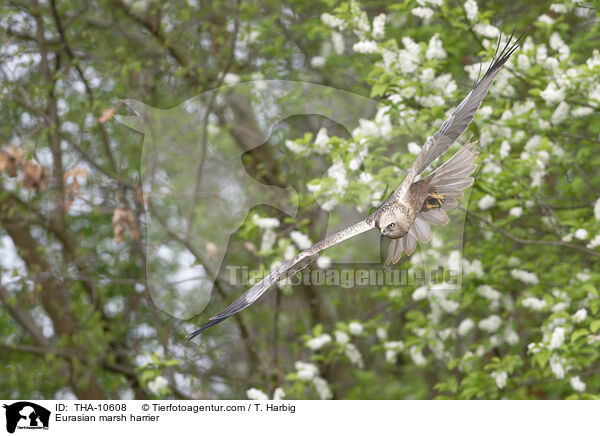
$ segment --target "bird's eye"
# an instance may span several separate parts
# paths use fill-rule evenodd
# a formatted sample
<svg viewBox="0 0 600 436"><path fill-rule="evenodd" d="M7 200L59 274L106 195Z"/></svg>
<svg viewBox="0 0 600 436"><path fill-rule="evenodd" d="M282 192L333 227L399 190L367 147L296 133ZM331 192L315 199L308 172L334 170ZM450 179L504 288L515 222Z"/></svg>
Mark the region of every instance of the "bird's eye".
<svg viewBox="0 0 600 436"><path fill-rule="evenodd" d="M391 230L395 228L395 223L391 223L390 224L389 223L387 227L390 231Z"/></svg>

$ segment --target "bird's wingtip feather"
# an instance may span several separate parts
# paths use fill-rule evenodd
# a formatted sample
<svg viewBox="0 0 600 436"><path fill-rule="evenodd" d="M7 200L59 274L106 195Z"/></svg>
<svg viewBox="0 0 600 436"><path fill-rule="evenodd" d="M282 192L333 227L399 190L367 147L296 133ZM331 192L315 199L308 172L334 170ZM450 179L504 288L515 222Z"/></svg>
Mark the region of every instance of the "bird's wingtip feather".
<svg viewBox="0 0 600 436"><path fill-rule="evenodd" d="M206 330L224 321L227 317L223 318L221 318L213 317L200 328L188 334L185 339L184 342L189 342L190 340L204 332Z"/></svg>

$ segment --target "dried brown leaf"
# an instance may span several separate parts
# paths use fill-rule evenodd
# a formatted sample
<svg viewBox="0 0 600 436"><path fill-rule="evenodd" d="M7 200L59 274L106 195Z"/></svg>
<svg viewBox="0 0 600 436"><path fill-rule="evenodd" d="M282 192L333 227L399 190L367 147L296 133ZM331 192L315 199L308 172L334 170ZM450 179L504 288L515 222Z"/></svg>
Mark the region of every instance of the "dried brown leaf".
<svg viewBox="0 0 600 436"><path fill-rule="evenodd" d="M117 109L113 107L113 108L106 109L102 111L102 115L97 119L100 124L104 123L112 118L116 110Z"/></svg>
<svg viewBox="0 0 600 436"><path fill-rule="evenodd" d="M47 187L47 183L49 178L50 171L43 167L35 161L28 161L24 163L22 185L28 192L35 190L38 192L44 191Z"/></svg>

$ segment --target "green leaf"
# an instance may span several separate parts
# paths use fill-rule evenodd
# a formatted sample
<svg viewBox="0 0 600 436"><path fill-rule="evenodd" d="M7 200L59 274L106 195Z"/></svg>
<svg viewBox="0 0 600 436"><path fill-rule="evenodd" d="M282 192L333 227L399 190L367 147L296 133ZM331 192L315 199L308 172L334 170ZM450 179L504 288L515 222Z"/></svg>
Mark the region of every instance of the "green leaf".
<svg viewBox="0 0 600 436"><path fill-rule="evenodd" d="M542 350L533 355L533 359L540 367L542 370L545 367L550 357L550 351L548 350Z"/></svg>
<svg viewBox="0 0 600 436"><path fill-rule="evenodd" d="M588 336L586 335L590 332L587 329L583 328L584 329L579 329L574 331L571 336L571 343L575 342L578 339L584 336Z"/></svg>
<svg viewBox="0 0 600 436"><path fill-rule="evenodd" d="M378 97L383 95L387 89L388 85L384 83L377 83L372 87L370 96L373 98L374 97Z"/></svg>

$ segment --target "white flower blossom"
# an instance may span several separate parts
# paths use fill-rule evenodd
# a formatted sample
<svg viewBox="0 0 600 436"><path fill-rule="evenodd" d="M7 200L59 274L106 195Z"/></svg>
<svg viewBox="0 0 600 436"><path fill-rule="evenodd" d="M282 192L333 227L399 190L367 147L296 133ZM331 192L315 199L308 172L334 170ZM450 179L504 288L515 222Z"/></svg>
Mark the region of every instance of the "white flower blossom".
<svg viewBox="0 0 600 436"><path fill-rule="evenodd" d="M525 298L522 302L523 307L529 308L535 310L541 310L545 308L546 306L546 301L542 299L540 299L533 297L527 297L529 298Z"/></svg>
<svg viewBox="0 0 600 436"><path fill-rule="evenodd" d="M566 5L562 3L555 3L550 6L550 10L558 14L564 14L568 12Z"/></svg>
<svg viewBox="0 0 600 436"><path fill-rule="evenodd" d="M289 244L285 249L283 256L283 258L287 261L291 260L296 254L296 250L293 244Z"/></svg>
<svg viewBox="0 0 600 436"><path fill-rule="evenodd" d="M510 345L514 345L518 344L519 340L519 337L517 333L513 330L509 328L505 330L504 334L504 338L506 342Z"/></svg>
<svg viewBox="0 0 600 436"><path fill-rule="evenodd" d="M358 335L362 334L363 330L363 327L361 323L354 321L353 321L348 324L348 328L351 334L359 336Z"/></svg>
<svg viewBox="0 0 600 436"><path fill-rule="evenodd" d="M323 269L327 269L332 263L331 258L330 258L327 256L321 256L317 259L316 263L318 268Z"/></svg>
<svg viewBox="0 0 600 436"><path fill-rule="evenodd" d="M522 216L523 212L523 211L522 207L514 207L510 209L509 214L509 215L517 218Z"/></svg>
<svg viewBox="0 0 600 436"><path fill-rule="evenodd" d="M600 198L598 198L595 203L594 206L594 215L597 221L600 221Z"/></svg>
<svg viewBox="0 0 600 436"><path fill-rule="evenodd" d="M576 377L571 377L570 382L571 387L577 392L581 392L585 391L586 387L586 383L581 380L579 376L574 376Z"/></svg>
<svg viewBox="0 0 600 436"><path fill-rule="evenodd" d="M392 341L384 343L386 361L390 363L395 363L397 356L404 348L404 343L401 341Z"/></svg>
<svg viewBox="0 0 600 436"><path fill-rule="evenodd" d="M365 171L362 171L359 175L359 180L364 183L367 184L368 184L373 180L373 176Z"/></svg>
<svg viewBox="0 0 600 436"><path fill-rule="evenodd" d="M445 100L441 96L437 95L429 94L428 95L422 96L417 96L416 99L419 103L425 107L430 108L439 106L443 106L445 104Z"/></svg>
<svg viewBox="0 0 600 436"><path fill-rule="evenodd" d="M336 54L341 55L343 54L345 49L345 45L344 38L342 34L338 32L333 32L332 35L332 42L334 50Z"/></svg>
<svg viewBox="0 0 600 436"><path fill-rule="evenodd" d="M360 41L354 44L353 47L353 51L359 53L374 53L378 50L376 41L371 40L363 40L365 41Z"/></svg>
<svg viewBox="0 0 600 436"><path fill-rule="evenodd" d="M449 313L454 313L458 309L460 305L459 302L451 300L443 299L439 300L439 302L440 307L446 312Z"/></svg>
<svg viewBox="0 0 600 436"><path fill-rule="evenodd" d="M387 350L392 350L401 351L404 349L404 345L403 341L390 341L384 343L384 348Z"/></svg>
<svg viewBox="0 0 600 436"><path fill-rule="evenodd" d="M422 353L416 346L412 346L410 349L410 354L413 361L417 366L424 366L426 363L426 359Z"/></svg>
<svg viewBox="0 0 600 436"><path fill-rule="evenodd" d="M570 53L570 49L564 42L558 32L554 32L550 38L549 44L551 48L559 53L559 60L562 61L568 58Z"/></svg>
<svg viewBox="0 0 600 436"><path fill-rule="evenodd" d="M273 229L279 226L280 222L277 218L261 217L255 214L253 217L253 221L259 228L264 230L269 229Z"/></svg>
<svg viewBox="0 0 600 436"><path fill-rule="evenodd" d="M354 33L362 39L371 29L367 14L364 10L354 19L355 26Z"/></svg>
<svg viewBox="0 0 600 436"><path fill-rule="evenodd" d="M474 32L484 37L489 38L496 38L498 37L500 33L498 29L494 26L489 24L478 23L473 26L473 28Z"/></svg>
<svg viewBox="0 0 600 436"><path fill-rule="evenodd" d="M571 232L560 239L564 242L571 242L573 238L573 234Z"/></svg>
<svg viewBox="0 0 600 436"><path fill-rule="evenodd" d="M565 302L559 302L552 307L551 310L554 313L559 312L565 310L568 306L569 305Z"/></svg>
<svg viewBox="0 0 600 436"><path fill-rule="evenodd" d="M430 40L425 55L427 59L444 59L447 57L447 53L443 48L442 42L438 34L434 34Z"/></svg>
<svg viewBox="0 0 600 436"><path fill-rule="evenodd" d="M417 7L413 9L412 9L411 13L415 16L424 20L425 21L429 20L433 15L434 11L430 8L426 7Z"/></svg>
<svg viewBox="0 0 600 436"><path fill-rule="evenodd" d="M383 37L385 34L385 27L386 15L383 13L376 16L373 20L373 26L372 24L373 29L372 34L375 39L379 39Z"/></svg>
<svg viewBox="0 0 600 436"><path fill-rule="evenodd" d="M412 154L418 155L420 153L421 149L421 148L418 144L414 142L410 142L409 144L408 142L408 151Z"/></svg>
<svg viewBox="0 0 600 436"><path fill-rule="evenodd" d="M331 342L331 336L326 333L311 339L306 343L306 346L312 350L318 350L320 349L327 344Z"/></svg>
<svg viewBox="0 0 600 436"><path fill-rule="evenodd" d="M595 107L599 106L598 105L597 101L600 101L600 84L595 84L593 88L589 91L588 95L588 99L591 100L589 104Z"/></svg>
<svg viewBox="0 0 600 436"><path fill-rule="evenodd" d="M494 379L498 388L502 389L506 387L507 381L508 376L506 371L502 371L498 372L492 372L491 375Z"/></svg>
<svg viewBox="0 0 600 436"><path fill-rule="evenodd" d="M541 98L549 105L565 100L565 94L563 89L559 87L555 82L550 82L544 90L540 94Z"/></svg>
<svg viewBox="0 0 600 436"><path fill-rule="evenodd" d="M557 107L553 113L551 117L551 120L552 124L559 124L564 121L567 117L569 113L569 105L564 101L562 101Z"/></svg>
<svg viewBox="0 0 600 436"><path fill-rule="evenodd" d="M344 331L336 330L334 333L336 343L345 344L349 342L350 338L348 334Z"/></svg>
<svg viewBox="0 0 600 436"><path fill-rule="evenodd" d="M524 54L520 54L517 58L517 64L520 70L527 70L531 67L531 63L528 56Z"/></svg>
<svg viewBox="0 0 600 436"><path fill-rule="evenodd" d="M515 256L511 256L508 260L507 263L509 266L513 266L513 267L521 264L521 259Z"/></svg>
<svg viewBox="0 0 600 436"><path fill-rule="evenodd" d="M590 57L587 61L586 59L586 64L591 70L595 67L600 66L600 50L596 49L593 52L592 57Z"/></svg>
<svg viewBox="0 0 600 436"><path fill-rule="evenodd" d="M446 328L437 332L440 338L444 341L451 337L454 337L454 333L452 328Z"/></svg>
<svg viewBox="0 0 600 436"><path fill-rule="evenodd" d="M351 363L359 368L363 368L364 367L362 355L358 349L355 345L351 343L347 343L344 348L344 353Z"/></svg>
<svg viewBox="0 0 600 436"><path fill-rule="evenodd" d="M262 390L255 388L251 388L246 391L246 395L249 400L269 400L269 398L266 393L265 394Z"/></svg>
<svg viewBox="0 0 600 436"><path fill-rule="evenodd" d="M435 89L443 93L447 97L453 97L453 95L458 88L457 84L452 78L451 74L445 73L447 74L442 74L437 77L433 83Z"/></svg>
<svg viewBox="0 0 600 436"><path fill-rule="evenodd" d="M538 16L538 21L545 24L552 25L554 22L554 20L549 16L545 14L542 14L539 18Z"/></svg>
<svg viewBox="0 0 600 436"><path fill-rule="evenodd" d="M327 133L327 129L325 127L321 127L323 128L320 128L317 134L315 139L314 144L322 149L327 145L329 141L329 137Z"/></svg>
<svg viewBox="0 0 600 436"><path fill-rule="evenodd" d="M563 364L563 359L560 358L557 354L553 354L551 357L549 362L550 364L551 369L553 373L557 379L563 379L565 374L565 370Z"/></svg>
<svg viewBox="0 0 600 436"><path fill-rule="evenodd" d="M168 386L168 382L166 378L164 376L160 375L153 380L148 383L148 387L155 395L159 395L162 390Z"/></svg>
<svg viewBox="0 0 600 436"><path fill-rule="evenodd" d="M250 76L253 81L264 81L265 77L264 76L261 72L254 72ZM260 87L258 88L263 89L265 88L260 88ZM256 84L255 85L256 87Z"/></svg>
<svg viewBox="0 0 600 436"><path fill-rule="evenodd" d="M398 52L398 65L402 73L412 73L416 71L418 67L420 60L420 46L409 37L405 37L401 39L405 48Z"/></svg>
<svg viewBox="0 0 600 436"><path fill-rule="evenodd" d="M360 119L359 122L359 127L353 131L353 135L358 134L364 137L377 137L380 135L380 131L376 123L376 122L370 120Z"/></svg>
<svg viewBox="0 0 600 436"><path fill-rule="evenodd" d="M575 238L582 240L586 240L587 239L589 235L587 230L582 228L580 228L576 230L574 234Z"/></svg>
<svg viewBox="0 0 600 436"><path fill-rule="evenodd" d="M285 392L282 387L277 387L274 392L273 395L273 400L283 400L285 397L286 396Z"/></svg>
<svg viewBox="0 0 600 436"><path fill-rule="evenodd" d="M432 81L435 76L435 72L434 72L433 68L426 68L421 72L420 79L422 83L427 83Z"/></svg>
<svg viewBox="0 0 600 436"><path fill-rule="evenodd" d="M587 248L593 249L599 246L600 246L600 234L597 234L594 238L590 240L591 241L587 244Z"/></svg>
<svg viewBox="0 0 600 436"><path fill-rule="evenodd" d="M266 252L270 251L273 247L277 239L277 235L276 234L271 228L267 228L263 234L261 240L260 251L262 252Z"/></svg>
<svg viewBox="0 0 600 436"><path fill-rule="evenodd" d="M478 326L480 329L491 333L495 332L500 326L502 322L501 318L497 315L492 315L480 321L479 320Z"/></svg>
<svg viewBox="0 0 600 436"><path fill-rule="evenodd" d="M306 149L303 145L299 144L294 141L288 139L288 140L285 141L285 146L290 149L290 151L297 154L302 152Z"/></svg>
<svg viewBox="0 0 600 436"><path fill-rule="evenodd" d="M422 286L415 289L411 296L414 301L419 301L425 299L427 296L427 288L424 286Z"/></svg>
<svg viewBox="0 0 600 436"><path fill-rule="evenodd" d="M498 300L501 296L502 294L488 285L482 285L478 286L477 291L480 295L490 300Z"/></svg>
<svg viewBox="0 0 600 436"><path fill-rule="evenodd" d="M581 323L581 322L585 321L585 320L587 316L587 310L584 308L580 308L573 316L573 321L577 323Z"/></svg>
<svg viewBox="0 0 600 436"><path fill-rule="evenodd" d="M467 275L472 274L479 278L483 277L484 273L481 261L477 259L470 262L466 259L463 259L462 265L464 274Z"/></svg>
<svg viewBox="0 0 600 436"><path fill-rule="evenodd" d="M543 63L547 60L548 56L547 48L545 44L540 44L536 49L536 56L535 54L536 59L539 63Z"/></svg>
<svg viewBox="0 0 600 436"><path fill-rule="evenodd" d="M478 205L481 210L485 210L489 209L495 205L495 198L489 194L487 194L481 198L478 203Z"/></svg>
<svg viewBox="0 0 600 436"><path fill-rule="evenodd" d="M328 400L333 398L332 393L326 380L320 377L315 377L313 381L316 390L318 395L321 400Z"/></svg>
<svg viewBox="0 0 600 436"><path fill-rule="evenodd" d="M376 335L379 340L383 340L382 341L387 339L387 330L383 327L377 327L376 331Z"/></svg>
<svg viewBox="0 0 600 436"><path fill-rule="evenodd" d="M385 361L389 363L395 363L398 356L398 353L401 351L395 350L385 350Z"/></svg>
<svg viewBox="0 0 600 436"><path fill-rule="evenodd" d="M312 245L310 238L303 233L295 230L290 233L290 237L297 247L302 250L310 248Z"/></svg>
<svg viewBox="0 0 600 436"><path fill-rule="evenodd" d="M474 0L468 0L464 3L464 7L466 12L467 18L469 21L473 21L477 19L478 13L478 6L476 1Z"/></svg>
<svg viewBox="0 0 600 436"><path fill-rule="evenodd" d="M345 27L345 22L342 18L336 17L328 13L323 13L321 16L321 21L327 26L331 28L335 28L339 30L343 30Z"/></svg>
<svg viewBox="0 0 600 436"><path fill-rule="evenodd" d="M500 346L502 343L502 338L497 334L493 334L495 335L490 336L489 341L490 339L490 346L493 348Z"/></svg>
<svg viewBox="0 0 600 436"><path fill-rule="evenodd" d="M467 334L474 328L475 324L473 320L469 318L467 318L462 321L461 322L458 327L458 333L460 336L464 336Z"/></svg>
<svg viewBox="0 0 600 436"><path fill-rule="evenodd" d="M558 348L563 345L565 337L565 332L564 328L560 327L556 327L553 332L552 335L550 342L549 348L550 350Z"/></svg>
<svg viewBox="0 0 600 436"><path fill-rule="evenodd" d="M240 82L240 77L237 75L233 73L226 73L223 79L223 83L228 86L232 86Z"/></svg>
<svg viewBox="0 0 600 436"><path fill-rule="evenodd" d="M528 139L524 147L526 151L531 153L532 152L537 151L537 149L541 143L542 139L540 135L535 135Z"/></svg>
<svg viewBox="0 0 600 436"><path fill-rule="evenodd" d="M572 110L571 113L574 117L579 118L590 115L594 113L594 109L589 107L579 107Z"/></svg>
<svg viewBox="0 0 600 436"><path fill-rule="evenodd" d="M325 58L321 56L316 56L311 58L310 63L311 67L316 68L322 68L325 64Z"/></svg>
<svg viewBox="0 0 600 436"><path fill-rule="evenodd" d="M554 32L551 36L549 42L550 47L557 52L563 44L564 46L564 43L559 33L558 32Z"/></svg>
<svg viewBox="0 0 600 436"><path fill-rule="evenodd" d="M299 380L305 381L309 381L314 379L319 373L319 371L316 365L307 362L297 361L295 364L296 374Z"/></svg>
<svg viewBox="0 0 600 436"><path fill-rule="evenodd" d="M536 274L526 271L517 269L513 269L512 271L511 269L511 276L516 279L526 284L536 285L540 282Z"/></svg>
<svg viewBox="0 0 600 436"><path fill-rule="evenodd" d="M478 112L481 119L482 120L489 118L493 111L493 108L490 106L482 106Z"/></svg>

